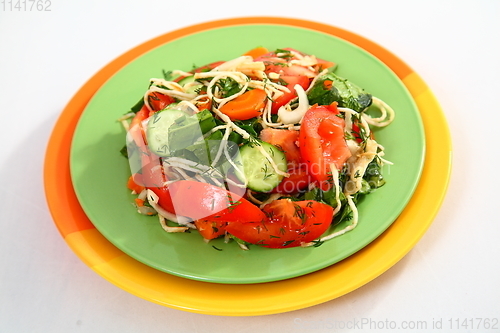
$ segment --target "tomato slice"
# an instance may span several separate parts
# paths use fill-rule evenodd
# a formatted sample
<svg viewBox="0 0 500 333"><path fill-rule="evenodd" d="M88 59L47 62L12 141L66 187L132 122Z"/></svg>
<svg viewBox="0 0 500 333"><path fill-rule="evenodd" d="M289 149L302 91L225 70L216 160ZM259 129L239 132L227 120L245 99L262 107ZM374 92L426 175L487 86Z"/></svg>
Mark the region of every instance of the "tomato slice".
<svg viewBox="0 0 500 333"><path fill-rule="evenodd" d="M271 111L275 114L277 113L279 108L284 105L288 103L293 99L297 97L297 94L295 89L295 85L300 85L305 91L309 86L310 80L307 76L299 75L282 75L279 80L286 82L286 86L291 92L286 92L275 100L273 102Z"/></svg>
<svg viewBox="0 0 500 333"><path fill-rule="evenodd" d="M159 197L159 204L165 209L171 212L170 202L176 214L188 217L194 220L198 220L202 219L211 221L238 222L260 221L266 218L265 214L257 207L240 195L210 184L188 180L180 180L174 182L160 190L159 194L155 192ZM163 206L162 198L167 205Z"/></svg>
<svg viewBox="0 0 500 333"><path fill-rule="evenodd" d="M276 52L270 52L255 58L254 61L262 61L265 66L265 74L276 73L280 75L279 79L286 82L286 87L291 91L279 97L273 102L272 109L272 113L276 114L280 107L288 103L297 96L295 89L295 85L300 85L305 90L308 88L312 78L316 76L316 72L308 67L290 63L291 60L299 60L291 54L278 57ZM291 49L284 49L287 50L296 51ZM305 55L305 54L299 52L300 54Z"/></svg>
<svg viewBox="0 0 500 333"><path fill-rule="evenodd" d="M326 204L311 200L301 201L294 202L288 199L281 199L273 202L263 207L263 210L269 219L258 222L239 223L229 222L226 228L227 232L249 243L271 248L286 248L299 246L303 243L311 242L320 236L327 230L331 223L333 216L333 208Z"/></svg>
<svg viewBox="0 0 500 333"><path fill-rule="evenodd" d="M129 179L127 184L128 188L134 190L139 193L139 189L147 188L152 190L159 198L159 205L170 212L175 213L173 203L170 194L164 186L164 185L167 180L161 160L159 156L152 153L148 148L142 126L142 120L146 119L145 112L148 111L145 107L139 111L133 121L128 133L136 143L135 148L141 159L140 170L132 170L133 174Z"/></svg>
<svg viewBox="0 0 500 333"><path fill-rule="evenodd" d="M265 70L266 74L272 73L271 72L286 76L304 76L310 78L315 77L318 71L333 66L333 63L318 59L318 64L311 66L306 66L300 65L300 62L294 64L290 63L293 60L300 60L292 53L284 53L278 56L276 52L274 51L266 54L263 54L255 58L254 61L262 61L265 66ZM290 48L286 48L282 50L293 51L305 57L307 54L298 51Z"/></svg>
<svg viewBox="0 0 500 333"><path fill-rule="evenodd" d="M145 134L144 130L142 126L142 121L148 118L150 113L149 109L144 105L135 115L132 120L129 126L129 130L127 134L128 138L134 141L139 148L145 146Z"/></svg>
<svg viewBox="0 0 500 333"><path fill-rule="evenodd" d="M264 129L260 132L259 136L261 140L274 145L284 152L287 160L287 164L290 166L298 165L301 161L301 157L299 148L297 144L299 136L299 131L284 129L277 129L269 127Z"/></svg>
<svg viewBox="0 0 500 333"><path fill-rule="evenodd" d="M169 105L175 102L175 100L173 97L156 92L151 92L148 96L148 100L150 105L153 110L149 115L150 117L154 112L162 110L168 106Z"/></svg>
<svg viewBox="0 0 500 333"><path fill-rule="evenodd" d="M293 194L298 192L307 188L312 181L311 177L307 171L305 167L298 166L287 169L287 173L289 174L289 177L283 178L279 185L274 188L271 192L276 193Z"/></svg>
<svg viewBox="0 0 500 333"><path fill-rule="evenodd" d="M142 121L149 117L149 110L146 106L142 106L142 107L135 115L130 124L130 128L132 128L136 125L138 125L142 123Z"/></svg>
<svg viewBox="0 0 500 333"><path fill-rule="evenodd" d="M303 118L299 136L299 146L303 162L307 164L309 173L319 182L322 187L328 186L329 179L330 165L334 164L337 169L341 169L346 161L351 155L344 136L344 120L338 116L338 111L335 103L329 106L312 106L306 113Z"/></svg>
<svg viewBox="0 0 500 333"><path fill-rule="evenodd" d="M223 236L225 233L227 222L216 221L201 219L194 222L198 231L205 239L209 240L217 238Z"/></svg>

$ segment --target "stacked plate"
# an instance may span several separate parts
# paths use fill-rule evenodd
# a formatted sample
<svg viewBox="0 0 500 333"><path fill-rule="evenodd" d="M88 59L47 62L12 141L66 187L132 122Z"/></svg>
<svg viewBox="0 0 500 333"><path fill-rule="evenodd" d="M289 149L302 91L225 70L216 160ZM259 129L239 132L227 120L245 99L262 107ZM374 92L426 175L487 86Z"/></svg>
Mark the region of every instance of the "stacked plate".
<svg viewBox="0 0 500 333"><path fill-rule="evenodd" d="M432 93L422 79L397 57L371 41L342 29L314 22L285 18L249 17L203 23L168 33L134 48L113 61L91 78L77 93L63 111L53 131L47 150L44 175L47 200L56 225L67 243L86 264L103 277L127 291L150 301L177 309L207 314L235 316L272 314L299 309L328 301L345 294L369 282L390 268L414 246L430 225L442 202L449 180L451 145L446 120ZM384 175L388 183L364 199L359 205L360 222L355 230L315 248L268 249L255 246L249 251L242 251L234 244L216 240L206 244L198 233L169 234L164 232L156 218L138 215L131 203L133 198L125 186L129 175L128 162L119 152L125 142L124 130L116 120L134 105L148 87L150 77L162 77L162 70L182 69L186 70L212 62L232 59L257 46L273 49L290 47L339 64L336 73L349 79L392 106L396 112L396 119L392 124L376 133L377 139L386 149L386 158L394 164L385 166Z"/></svg>

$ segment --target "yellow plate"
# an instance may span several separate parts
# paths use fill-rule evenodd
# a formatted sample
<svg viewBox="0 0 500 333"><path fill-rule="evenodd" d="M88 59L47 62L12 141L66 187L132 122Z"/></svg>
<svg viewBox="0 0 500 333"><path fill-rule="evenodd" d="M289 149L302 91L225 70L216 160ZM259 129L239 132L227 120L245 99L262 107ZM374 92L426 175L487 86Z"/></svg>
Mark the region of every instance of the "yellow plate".
<svg viewBox="0 0 500 333"><path fill-rule="evenodd" d="M451 144L448 127L440 106L427 86L407 65L391 53L374 43L362 37L341 29L319 23L288 18L248 17L208 22L188 27L160 36L133 49L114 60L95 75L79 90L63 111L55 126L47 148L44 174L46 197L55 223L65 240L77 255L96 272L119 287L147 300L169 307L193 312L217 315L236 316L273 314L308 307L337 298L369 282L387 270L405 255L418 241L428 228L442 203L448 184L451 167ZM248 24L270 24L285 25L314 30L342 38L361 47L378 58L394 71L409 90L419 109L425 129L426 145L425 163L420 182L411 200L399 217L384 233L366 247L343 261L314 273L283 281L244 285L216 284L186 279L158 271L131 258L115 247L96 230L83 211L75 195L70 177L69 163L70 143L78 119L91 97L114 73L139 56L162 44L190 34L209 29Z"/></svg>

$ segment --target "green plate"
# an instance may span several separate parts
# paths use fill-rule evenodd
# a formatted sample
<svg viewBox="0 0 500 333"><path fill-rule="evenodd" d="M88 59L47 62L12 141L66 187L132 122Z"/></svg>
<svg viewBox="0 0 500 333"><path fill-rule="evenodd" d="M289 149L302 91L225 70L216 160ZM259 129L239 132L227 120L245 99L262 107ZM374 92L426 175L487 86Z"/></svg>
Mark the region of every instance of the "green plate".
<svg viewBox="0 0 500 333"><path fill-rule="evenodd" d="M422 123L416 106L407 89L394 73L379 60L355 45L333 36L306 29L277 25L242 25L208 30L180 38L154 49L133 61L109 79L94 96L82 114L73 138L70 160L72 181L78 198L86 214L99 231L114 245L133 258L156 269L185 278L218 283L244 284L277 281L310 273L333 264L351 255L371 242L390 226L402 211L411 197L419 180L424 158L425 140ZM162 77L162 70L187 69L220 60L230 60L257 46L264 46L270 49L291 47L338 64L336 73L349 79L391 105L396 112L396 119L390 126L377 132L377 141L386 147L386 157L395 165L383 167L387 184L365 198L359 205L359 223L357 228L316 248L269 249L252 246L250 251L243 251L234 243L225 243L219 239L206 244L198 233L169 234L163 231L157 218L138 215L132 204L133 197L125 186L130 173L128 162L118 151L125 145L125 132L116 119L128 111L144 93L151 77Z"/></svg>

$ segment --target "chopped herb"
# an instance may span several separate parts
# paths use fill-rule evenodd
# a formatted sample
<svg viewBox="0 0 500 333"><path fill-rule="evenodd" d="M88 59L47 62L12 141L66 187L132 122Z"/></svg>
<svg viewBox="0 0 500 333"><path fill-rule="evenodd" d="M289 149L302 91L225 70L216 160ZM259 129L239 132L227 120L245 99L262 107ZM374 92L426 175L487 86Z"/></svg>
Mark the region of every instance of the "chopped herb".
<svg viewBox="0 0 500 333"><path fill-rule="evenodd" d="M273 219L274 217L274 211L264 211L264 213L268 219Z"/></svg>
<svg viewBox="0 0 500 333"><path fill-rule="evenodd" d="M161 118L161 113L159 112L155 112L153 116L153 124L156 124Z"/></svg>
<svg viewBox="0 0 500 333"><path fill-rule="evenodd" d="M264 164L264 166L260 169L262 170L264 174L263 178L264 180L269 178L269 177L273 176L273 173L268 173L269 169L268 171L268 164Z"/></svg>
<svg viewBox="0 0 500 333"><path fill-rule="evenodd" d="M276 56L283 59L288 59L293 58L294 55L292 54L290 50L281 49L277 49L275 52Z"/></svg>
<svg viewBox="0 0 500 333"><path fill-rule="evenodd" d="M228 193L227 196L228 202L228 206L227 208L230 212L236 208L237 206L241 204L241 201L233 201L231 195L231 193Z"/></svg>
<svg viewBox="0 0 500 333"><path fill-rule="evenodd" d="M120 151L121 155L127 158L128 158L128 150L127 145L124 145Z"/></svg>
<svg viewBox="0 0 500 333"><path fill-rule="evenodd" d="M287 66L287 63L283 62L264 62L267 64L276 66L280 66L284 67Z"/></svg>
<svg viewBox="0 0 500 333"><path fill-rule="evenodd" d="M167 71L163 69L162 72L163 76L166 81L172 81L174 78L175 77L171 74L174 72L170 71Z"/></svg>
<svg viewBox="0 0 500 333"><path fill-rule="evenodd" d="M279 78L277 83L281 85L285 86L289 85L287 84L289 83L281 78Z"/></svg>
<svg viewBox="0 0 500 333"><path fill-rule="evenodd" d="M136 113L140 111L144 105L144 99L142 96L141 99L133 106L131 108L129 112L131 112Z"/></svg>
<svg viewBox="0 0 500 333"><path fill-rule="evenodd" d="M222 249L218 248L213 245L212 244L212 248L213 248L218 251L222 251Z"/></svg>
<svg viewBox="0 0 500 333"><path fill-rule="evenodd" d="M355 136L350 133L345 133L344 138L345 136L345 140L355 140L356 138L356 136Z"/></svg>
<svg viewBox="0 0 500 333"><path fill-rule="evenodd" d="M301 220L302 224L304 224L306 222L307 218L307 216L303 208L296 204L294 204L294 207L295 211L293 216L295 217L299 217Z"/></svg>
<svg viewBox="0 0 500 333"><path fill-rule="evenodd" d="M312 243L314 243L313 247L317 247L321 246L324 242L324 241L317 240L313 240Z"/></svg>
<svg viewBox="0 0 500 333"><path fill-rule="evenodd" d="M225 98L230 97L241 90L239 83L233 79L229 77L227 78L218 80L216 84L214 85L219 89L222 96L220 97Z"/></svg>

